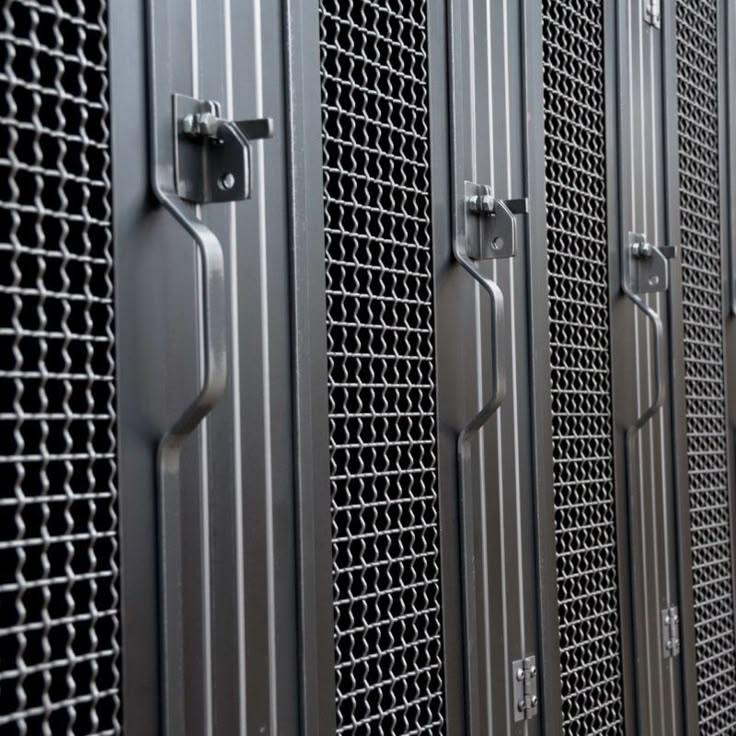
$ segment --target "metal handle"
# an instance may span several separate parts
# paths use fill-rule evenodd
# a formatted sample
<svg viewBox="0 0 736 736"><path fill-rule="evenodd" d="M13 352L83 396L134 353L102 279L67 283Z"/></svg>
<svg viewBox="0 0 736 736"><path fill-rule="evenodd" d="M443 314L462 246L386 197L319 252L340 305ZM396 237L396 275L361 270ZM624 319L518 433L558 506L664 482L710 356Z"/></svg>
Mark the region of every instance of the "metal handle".
<svg viewBox="0 0 736 736"><path fill-rule="evenodd" d="M171 193L165 190L159 171L158 118L155 27L155 0L148 0L148 14L147 23L150 171L150 186L157 200L174 218L194 241L201 262L201 316L202 326L199 348L203 369L202 381L198 394L165 433L159 442L157 454L159 494L160 556L160 611L162 651L161 662L161 688L163 732L169 736L181 736L187 732L184 704L184 679L182 603L182 587L183 581L181 531L178 503L169 503L173 496L179 492L181 449L188 436L194 431L225 391L227 374L226 289L223 248L217 236L197 218Z"/></svg>

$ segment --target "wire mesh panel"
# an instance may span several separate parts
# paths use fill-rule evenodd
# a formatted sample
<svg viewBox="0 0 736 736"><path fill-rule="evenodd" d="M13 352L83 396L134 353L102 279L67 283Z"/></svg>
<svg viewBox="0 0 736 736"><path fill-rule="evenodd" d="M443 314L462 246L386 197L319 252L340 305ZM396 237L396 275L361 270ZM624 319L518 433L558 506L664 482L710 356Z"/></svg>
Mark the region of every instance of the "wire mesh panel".
<svg viewBox="0 0 736 736"><path fill-rule="evenodd" d="M106 33L104 0L72 1L1 0L0 31L0 427L0 731L4 734L119 734L120 724L116 517L115 408Z"/></svg>
<svg viewBox="0 0 736 736"><path fill-rule="evenodd" d="M543 35L545 130L545 160L549 273L553 451L563 728L566 734L617 734L623 732L623 706L613 467L606 184L603 0L543 0Z"/></svg>
<svg viewBox="0 0 736 736"><path fill-rule="evenodd" d="M427 33L426 0L320 0L324 184L326 242L328 362L337 723L338 734L408 734L444 732L444 696L441 636L432 264L430 214Z"/></svg>
<svg viewBox="0 0 736 736"><path fill-rule="evenodd" d="M719 175L718 0L679 0L676 4L678 117L684 336L689 488L695 615L699 716L702 735L736 733L736 661L733 600L729 486L727 468L728 453L724 359Z"/></svg>

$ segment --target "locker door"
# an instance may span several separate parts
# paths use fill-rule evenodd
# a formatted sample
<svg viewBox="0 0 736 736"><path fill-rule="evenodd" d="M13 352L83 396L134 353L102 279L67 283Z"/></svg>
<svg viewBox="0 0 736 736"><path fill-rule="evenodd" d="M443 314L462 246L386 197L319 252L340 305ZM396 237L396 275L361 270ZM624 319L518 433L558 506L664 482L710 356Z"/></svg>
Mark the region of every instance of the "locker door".
<svg viewBox="0 0 736 736"><path fill-rule="evenodd" d="M532 238L546 243L546 251L536 254L532 293L532 329L540 343L546 339L542 364L536 372L537 409L550 426L536 426L537 488L540 609L543 690L542 705L545 729L553 733L680 733L682 728L682 672L673 630L679 596L673 466L670 363L671 347L665 328L668 322L665 216L661 37L642 3L543 2L530 8L527 17L530 203ZM642 272L632 245L643 236L656 250L661 273Z"/></svg>
<svg viewBox="0 0 736 736"><path fill-rule="evenodd" d="M456 479L456 400L446 372L457 372L458 351L446 307L451 284L450 265L446 16L442 4L420 1L348 3L326 0L289 3L290 136L297 417L303 730L306 734L455 733L464 729Z"/></svg>
<svg viewBox="0 0 736 736"><path fill-rule="evenodd" d="M676 439L679 455L680 541L683 564L684 639L688 652L686 668L690 733L707 734L731 733L736 727L736 664L733 657L736 633L734 626L733 511L733 354L727 349L733 333L733 281L728 274L733 265L732 187L727 160L733 127L727 116L733 109L732 69L727 54L733 52L733 13L726 3L675 1L666 27L669 55L668 79L670 102L671 228L683 251L672 297L676 316L673 332L677 353L679 432Z"/></svg>

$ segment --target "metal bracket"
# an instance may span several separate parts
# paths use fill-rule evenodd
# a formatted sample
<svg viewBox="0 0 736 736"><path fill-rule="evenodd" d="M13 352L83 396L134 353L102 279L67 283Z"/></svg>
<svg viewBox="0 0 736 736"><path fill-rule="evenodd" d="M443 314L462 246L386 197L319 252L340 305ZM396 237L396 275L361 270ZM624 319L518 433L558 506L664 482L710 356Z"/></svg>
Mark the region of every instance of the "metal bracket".
<svg viewBox="0 0 736 736"><path fill-rule="evenodd" d="M538 674L535 657L531 656L512 662L511 670L514 718L516 722L530 719L537 715L539 702L537 691Z"/></svg>
<svg viewBox="0 0 736 736"><path fill-rule="evenodd" d="M468 257L475 260L481 260L513 257L516 251L516 226L515 215L524 214L528 211L528 199L500 200L494 197L489 186L465 181L465 198L466 206L465 219L466 249Z"/></svg>
<svg viewBox="0 0 736 736"><path fill-rule="evenodd" d="M662 640L665 658L678 656L680 652L679 623L679 614L677 606L665 609L661 611Z"/></svg>
<svg viewBox="0 0 736 736"><path fill-rule="evenodd" d="M273 137L273 121L267 118L242 121L223 120L219 103L178 94L173 94L173 118L176 129L174 137L174 171L176 192L182 199L201 204L213 202L231 202L251 198L251 141Z"/></svg>
<svg viewBox="0 0 736 736"><path fill-rule="evenodd" d="M663 292L669 288L669 261L676 256L676 246L655 246L648 242L645 235L637 233L630 233L625 257L627 268L624 275L632 292L637 294Z"/></svg>
<svg viewBox="0 0 736 736"><path fill-rule="evenodd" d="M644 0L644 18L645 22L658 29L661 27L661 5L660 0Z"/></svg>

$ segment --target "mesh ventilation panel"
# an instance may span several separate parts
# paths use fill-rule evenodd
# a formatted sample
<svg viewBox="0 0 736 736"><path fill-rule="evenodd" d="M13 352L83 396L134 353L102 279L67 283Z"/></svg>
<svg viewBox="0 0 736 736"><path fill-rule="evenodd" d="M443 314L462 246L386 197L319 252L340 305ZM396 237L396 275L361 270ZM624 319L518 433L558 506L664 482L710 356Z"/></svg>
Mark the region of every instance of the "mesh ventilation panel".
<svg viewBox="0 0 736 736"><path fill-rule="evenodd" d="M0 373L0 733L46 736L120 734L116 515L115 410L106 33L104 0L68 1L0 0Z"/></svg>
<svg viewBox="0 0 736 736"><path fill-rule="evenodd" d="M430 214L427 33L426 0L320 0L324 191L326 238L328 369L337 727L339 735L444 733L444 696L441 638L432 264Z"/></svg>
<svg viewBox="0 0 736 736"><path fill-rule="evenodd" d="M618 734L623 732L622 684L613 469L606 183L603 0L543 0L543 34L545 129L545 160L549 273L553 451L563 726L564 734Z"/></svg>
<svg viewBox="0 0 736 736"><path fill-rule="evenodd" d="M695 610L696 658L701 735L736 733L736 661L734 625L729 487L727 469L728 453L724 362L719 170L718 81L718 0L680 0L676 3L678 120L685 371L690 514Z"/></svg>

